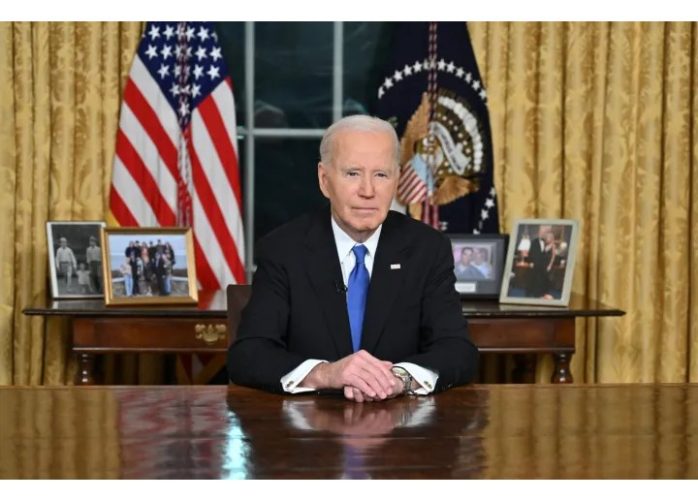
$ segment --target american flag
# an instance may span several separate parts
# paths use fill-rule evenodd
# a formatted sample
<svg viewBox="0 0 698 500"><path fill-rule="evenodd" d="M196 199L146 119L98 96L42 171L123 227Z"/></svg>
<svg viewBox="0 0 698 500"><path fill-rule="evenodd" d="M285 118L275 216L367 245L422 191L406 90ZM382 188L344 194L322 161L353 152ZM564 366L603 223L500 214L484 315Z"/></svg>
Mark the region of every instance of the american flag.
<svg viewBox="0 0 698 500"><path fill-rule="evenodd" d="M110 211L120 226L192 226L194 235L197 277L200 289L223 289L228 284L245 282L241 190L236 138L235 105L232 86L213 25L207 22L148 22L146 26L126 84L117 139L110 198Z"/></svg>
<svg viewBox="0 0 698 500"><path fill-rule="evenodd" d="M399 201L406 205L423 201L427 197L428 191L428 186L426 180L428 173L426 164L422 168L418 168L422 165L414 164L416 158L412 158L402 169L399 180L397 196Z"/></svg>

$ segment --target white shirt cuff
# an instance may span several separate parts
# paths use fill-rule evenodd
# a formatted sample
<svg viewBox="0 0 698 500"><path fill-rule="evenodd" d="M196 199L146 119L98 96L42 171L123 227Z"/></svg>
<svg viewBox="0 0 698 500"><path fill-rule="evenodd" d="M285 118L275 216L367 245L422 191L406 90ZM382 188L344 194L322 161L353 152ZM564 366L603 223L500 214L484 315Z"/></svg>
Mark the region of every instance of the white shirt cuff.
<svg viewBox="0 0 698 500"><path fill-rule="evenodd" d="M438 378L438 374L430 370L415 364L407 362L400 363L397 363L393 366L398 366L403 368L410 373L414 380L421 386L414 391L416 395L427 395L432 393L436 385Z"/></svg>
<svg viewBox="0 0 698 500"><path fill-rule="evenodd" d="M315 391L315 388L307 387L297 387L305 378L312 369L319 364L327 361L324 360L308 359L300 364L293 370L281 378L281 383L285 392L295 394Z"/></svg>

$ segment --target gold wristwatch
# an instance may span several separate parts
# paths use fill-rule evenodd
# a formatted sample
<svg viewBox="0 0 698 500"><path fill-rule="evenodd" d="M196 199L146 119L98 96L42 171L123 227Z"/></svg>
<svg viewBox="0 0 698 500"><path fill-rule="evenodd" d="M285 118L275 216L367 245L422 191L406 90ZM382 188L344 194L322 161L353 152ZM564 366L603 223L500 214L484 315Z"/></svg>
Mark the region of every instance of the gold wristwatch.
<svg viewBox="0 0 698 500"><path fill-rule="evenodd" d="M402 381L403 385L403 389L402 393L408 395L413 395L415 394L412 388L412 384L413 378L411 374L405 369L399 366L394 366L390 369L394 375Z"/></svg>

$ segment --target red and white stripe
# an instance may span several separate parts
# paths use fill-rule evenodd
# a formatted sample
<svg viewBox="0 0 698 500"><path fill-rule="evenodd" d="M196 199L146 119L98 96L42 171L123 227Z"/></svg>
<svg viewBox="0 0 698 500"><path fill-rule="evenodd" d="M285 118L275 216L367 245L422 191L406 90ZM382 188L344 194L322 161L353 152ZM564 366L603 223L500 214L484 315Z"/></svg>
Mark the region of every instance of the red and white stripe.
<svg viewBox="0 0 698 500"><path fill-rule="evenodd" d="M427 193L427 185L419 176L410 163L407 163L402 170L398 185L397 197L400 202L407 205L423 201L426 197Z"/></svg>
<svg viewBox="0 0 698 500"><path fill-rule="evenodd" d="M180 131L176 113L168 103L159 86L136 54L125 90L120 119L110 196L110 209L116 221L122 226L176 226L178 203L177 185L182 181L178 163L181 134L185 134L191 173L193 227L197 276L201 289L222 289L230 283L244 283L244 241L242 219L242 201L236 137L235 106L230 79L226 78L193 111L190 123L184 131Z"/></svg>

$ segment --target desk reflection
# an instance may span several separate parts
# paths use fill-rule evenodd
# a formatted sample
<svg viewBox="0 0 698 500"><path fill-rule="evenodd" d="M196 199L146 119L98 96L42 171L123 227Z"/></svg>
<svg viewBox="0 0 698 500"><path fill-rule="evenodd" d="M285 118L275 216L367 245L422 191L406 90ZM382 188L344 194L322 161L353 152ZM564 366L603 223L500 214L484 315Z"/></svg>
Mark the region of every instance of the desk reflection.
<svg viewBox="0 0 698 500"><path fill-rule="evenodd" d="M323 408L322 402L317 400L302 401L285 400L282 407L285 421L298 430L329 432L335 435L342 448L342 478L359 479L372 477L366 470L370 456L388 442L388 435L395 429L401 427L414 427L433 423L435 412L434 402L428 399L402 398L398 403L388 406L381 404L347 404L343 409L335 408Z"/></svg>
<svg viewBox="0 0 698 500"><path fill-rule="evenodd" d="M481 475L484 451L480 435L486 424L484 399L487 393L473 392L465 395L458 408L439 406L435 397L399 398L382 402L362 404L344 400L341 396L310 396L264 399L268 403L263 412L238 394L229 396L228 405L244 436L247 447L245 455L247 477L268 478L375 478L434 477L476 477Z"/></svg>

